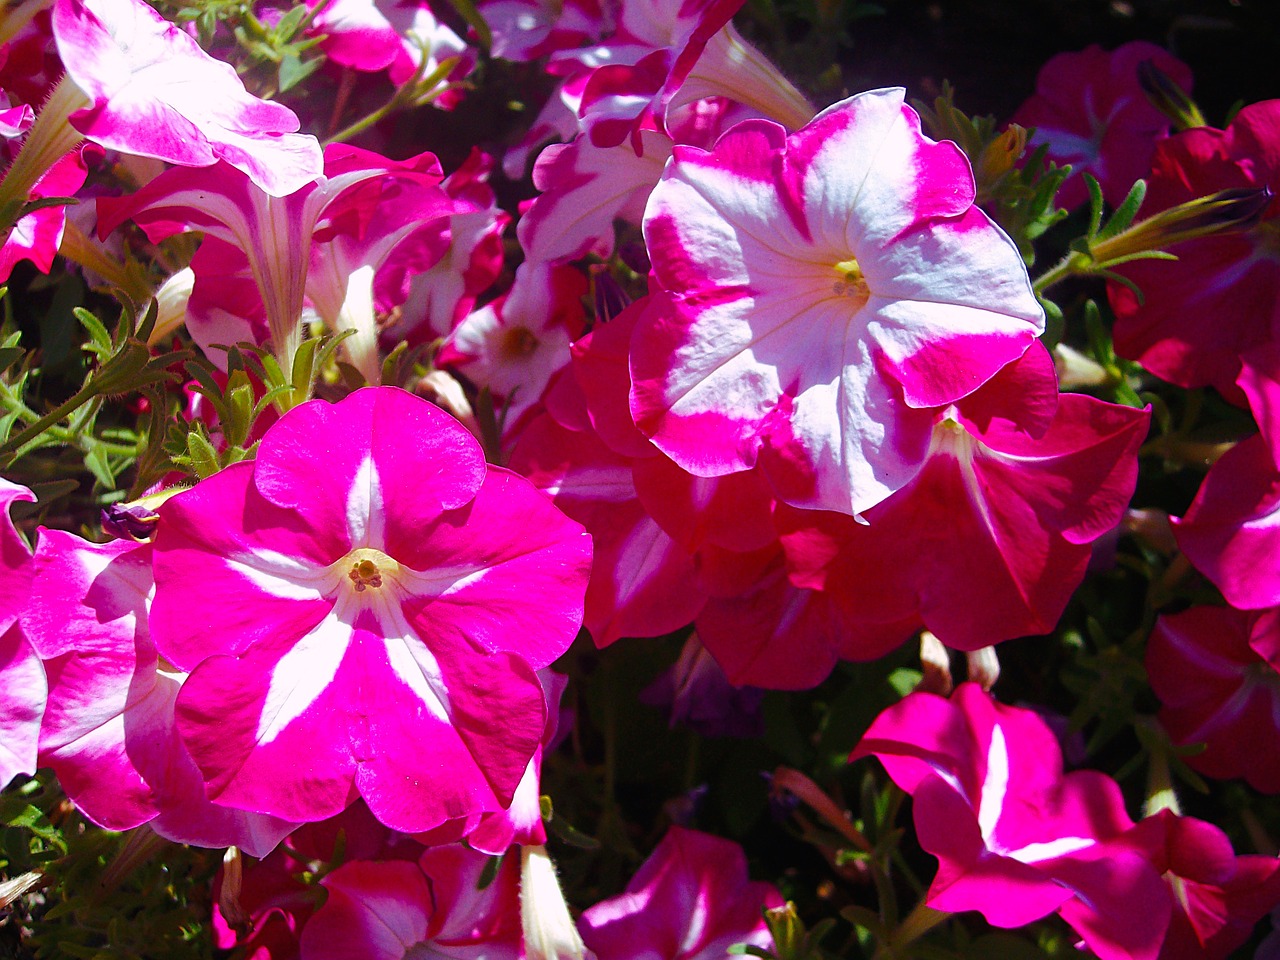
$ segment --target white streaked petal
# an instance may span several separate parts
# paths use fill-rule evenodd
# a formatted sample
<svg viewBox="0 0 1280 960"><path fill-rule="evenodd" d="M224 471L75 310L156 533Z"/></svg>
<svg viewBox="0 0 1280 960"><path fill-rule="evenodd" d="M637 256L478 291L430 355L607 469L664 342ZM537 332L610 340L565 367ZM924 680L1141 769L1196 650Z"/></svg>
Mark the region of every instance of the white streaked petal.
<svg viewBox="0 0 1280 960"><path fill-rule="evenodd" d="M355 475L347 497L346 512L348 532L352 548L369 547L385 551L385 508L379 476L371 455L366 455Z"/></svg>
<svg viewBox="0 0 1280 960"><path fill-rule="evenodd" d="M1012 851L1008 851L1004 855L1023 863L1031 864L1061 856L1091 847L1096 843L1095 839L1079 837L1063 837L1052 841L1033 843Z"/></svg>
<svg viewBox="0 0 1280 960"><path fill-rule="evenodd" d="M997 724L992 727L991 741L988 752L986 774L982 787L978 813L978 821L982 837L987 847L995 849L992 838L1002 812L1009 781L1009 760L1006 742L1001 727Z"/></svg>
<svg viewBox="0 0 1280 960"><path fill-rule="evenodd" d="M286 726L303 713L333 681L353 635L353 626L339 615L339 604L314 628L278 661L273 671L255 737L259 746L272 742Z"/></svg>
<svg viewBox="0 0 1280 960"><path fill-rule="evenodd" d="M390 665L396 674L425 706L433 716L445 723L452 723L448 703L448 692L439 664L425 644L416 634L404 616L399 603L394 601L375 605Z"/></svg>
<svg viewBox="0 0 1280 960"><path fill-rule="evenodd" d="M419 596L432 596L443 597L478 582L493 568L487 566L466 565L462 566L434 568L430 571L418 571L405 567L396 575L407 594Z"/></svg>
<svg viewBox="0 0 1280 960"><path fill-rule="evenodd" d="M256 549L251 552L226 557L224 562L260 590L268 595L284 599L308 600L323 597L331 588L329 581L333 578L325 568L318 568L297 558L268 550Z"/></svg>

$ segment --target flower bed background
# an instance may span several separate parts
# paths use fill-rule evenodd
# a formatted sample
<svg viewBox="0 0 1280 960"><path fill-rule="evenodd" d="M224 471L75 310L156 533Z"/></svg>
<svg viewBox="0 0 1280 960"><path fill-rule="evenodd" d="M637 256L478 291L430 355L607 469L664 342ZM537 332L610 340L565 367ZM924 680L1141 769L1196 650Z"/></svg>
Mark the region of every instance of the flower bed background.
<svg viewBox="0 0 1280 960"><path fill-rule="evenodd" d="M0 948L17 957L251 957L556 956L995 957L1266 957L1277 948L1266 916L1280 901L1275 510L1276 250L1278 26L1264 4L1126 3L560 4L245 6L159 4L175 31L130 0L14 6L1 27L9 166L0 190L8 278L1 358L0 592ZM1047 171L1037 145L1100 183Z"/></svg>

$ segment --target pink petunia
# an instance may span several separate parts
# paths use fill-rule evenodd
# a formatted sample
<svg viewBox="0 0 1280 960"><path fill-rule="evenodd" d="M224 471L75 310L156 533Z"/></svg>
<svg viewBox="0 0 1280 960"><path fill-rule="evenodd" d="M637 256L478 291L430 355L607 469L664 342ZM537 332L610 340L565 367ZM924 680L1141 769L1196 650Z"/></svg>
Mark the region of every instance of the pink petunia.
<svg viewBox="0 0 1280 960"><path fill-rule="evenodd" d="M1202 606L1159 618L1149 641L1146 662L1152 688L1163 704L1159 717L1176 744L1204 744L1204 750L1184 758L1191 767L1207 775L1221 778L1242 777L1262 793L1280 793L1280 650L1280 610L1241 611L1228 607Z"/></svg>
<svg viewBox="0 0 1280 960"><path fill-rule="evenodd" d="M673 826L626 886L626 892L585 909L578 924L585 945L600 960L629 960L650 955L673 960L721 960L732 944L745 943L765 950L774 946L762 916L763 909L783 906L783 900L773 885L748 880L746 859L740 847L731 841L702 832Z"/></svg>
<svg viewBox="0 0 1280 960"><path fill-rule="evenodd" d="M1137 361L1163 380L1188 388L1212 386L1234 403L1248 404L1275 449L1280 448L1280 403L1280 262L1275 255L1280 199L1272 199L1260 222L1249 229L1193 239L1173 246L1177 260L1144 260L1123 265L1117 270L1142 291L1141 297L1122 284L1109 284L1108 295L1116 316L1114 337L1117 354ZM1155 153L1143 215L1155 214L1186 201L1231 188L1280 190L1280 99L1244 106L1225 130L1204 127L1185 131L1161 141Z"/></svg>
<svg viewBox="0 0 1280 960"><path fill-rule="evenodd" d="M35 773L41 721L46 707L47 687L45 673L39 658L17 624L26 604L33 574L32 553L12 522L9 511L15 501L34 501L35 497L27 488L0 478L0 691L0 789L16 775Z"/></svg>
<svg viewBox="0 0 1280 960"><path fill-rule="evenodd" d="M834 105L793 136L769 121L746 121L729 130L711 152L679 146L648 205L645 233L656 281L674 303L664 315L638 324L631 346L632 412L641 431L684 469L709 477L745 470L759 459L787 502L857 514L883 500L913 477L927 455L932 419L920 410L956 402L1024 353L1043 328L1043 317L1014 244L976 207L970 166L954 144L929 141L900 89L868 92Z"/></svg>
<svg viewBox="0 0 1280 960"><path fill-rule="evenodd" d="M1144 41L1133 41L1107 53L1095 44L1082 51L1059 53L1044 64L1037 77L1036 93L1014 113L1013 122L1035 129L1031 145L1048 144L1048 160L1072 166L1072 174L1057 197L1057 202L1070 209L1086 201L1087 193L1081 174L1086 171L1098 180L1108 204L1119 205L1137 179L1147 176L1157 141L1168 134L1169 119L1150 102L1139 83L1138 67L1148 59L1187 93L1191 87L1191 69L1160 47Z"/></svg>
<svg viewBox="0 0 1280 960"><path fill-rule="evenodd" d="M361 795L381 821L404 832L425 831L450 819L506 808L541 738L545 706L535 671L560 656L578 630L590 553L588 537L522 478L485 464L480 447L461 425L429 404L395 388L369 388L332 405L317 401L294 408L267 431L255 461L234 465L165 502L155 545L156 593L150 620L156 647L176 667L191 671L177 702L178 727L216 802L305 822L331 816Z"/></svg>
<svg viewBox="0 0 1280 960"><path fill-rule="evenodd" d="M1081 934L1087 946L1103 960L1155 960L1168 923L1172 898L1146 857L1111 843L1132 826L1117 783L1094 770L1063 774L1061 750L1053 733L1035 711L1002 706L973 682L958 686L950 699L918 691L881 713L850 757L878 756L892 780L913 797L913 815L920 846L939 859L939 868L926 896L928 906L946 912L977 910L995 927L1020 927L1056 911Z"/></svg>
<svg viewBox="0 0 1280 960"><path fill-rule="evenodd" d="M140 0L58 0L53 11L53 32L69 79L82 94L84 105L70 115L71 125L82 135L105 147L186 166L205 167L222 160L244 172L266 193L279 198L297 190L320 175L321 151L314 137L298 134L299 120L288 107L249 95L233 68L206 55L193 38Z"/></svg>

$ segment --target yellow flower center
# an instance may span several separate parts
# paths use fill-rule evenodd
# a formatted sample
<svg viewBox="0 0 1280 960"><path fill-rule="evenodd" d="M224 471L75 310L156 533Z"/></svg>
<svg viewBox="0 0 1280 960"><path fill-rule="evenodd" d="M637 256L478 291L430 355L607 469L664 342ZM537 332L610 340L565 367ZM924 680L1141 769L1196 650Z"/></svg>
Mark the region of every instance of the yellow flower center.
<svg viewBox="0 0 1280 960"><path fill-rule="evenodd" d="M370 589L382 588L387 577L394 577L401 567L395 560L378 550L366 547L354 550L340 561L339 565L345 572L345 576L356 593L362 593Z"/></svg>
<svg viewBox="0 0 1280 960"><path fill-rule="evenodd" d="M511 359L522 358L534 352L539 342L536 336L527 327L517 326L508 329L503 333L501 341L501 351L504 357Z"/></svg>
<svg viewBox="0 0 1280 960"><path fill-rule="evenodd" d="M868 285L862 270L856 258L851 258L837 263L834 268L838 277L833 286L833 292L838 296L846 296L864 303L869 299L870 293Z"/></svg>

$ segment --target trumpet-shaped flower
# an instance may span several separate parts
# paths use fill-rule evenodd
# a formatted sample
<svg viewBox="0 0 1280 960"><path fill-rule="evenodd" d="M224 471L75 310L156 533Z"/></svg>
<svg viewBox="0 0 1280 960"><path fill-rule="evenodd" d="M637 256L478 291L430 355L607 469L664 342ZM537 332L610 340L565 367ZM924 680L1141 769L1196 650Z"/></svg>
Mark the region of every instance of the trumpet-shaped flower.
<svg viewBox="0 0 1280 960"><path fill-rule="evenodd" d="M974 204L974 182L969 165L955 144L929 141L900 89L869 92L834 105L792 136L771 121L745 121L724 134L711 152L678 145L646 211L645 234L657 281L674 302L670 312L639 324L631 344L632 410L639 428L676 462L696 475L715 476L747 469L760 457L784 499L796 505L859 514L887 497L912 477L927 454L932 419L917 409L945 405L973 392L1028 348L1044 325L1017 248Z"/></svg>
<svg viewBox="0 0 1280 960"><path fill-rule="evenodd" d="M178 727L216 802L302 821L332 816L360 794L383 823L406 832L425 831L448 820L507 807L542 736L544 695L534 672L563 653L579 627L591 546L584 532L522 478L485 464L480 447L461 425L428 403L395 388L359 390L336 405L313 401L286 413L263 437L256 461L234 465L163 504L155 548L156 593L150 619L161 655L190 674L177 700Z"/></svg>

